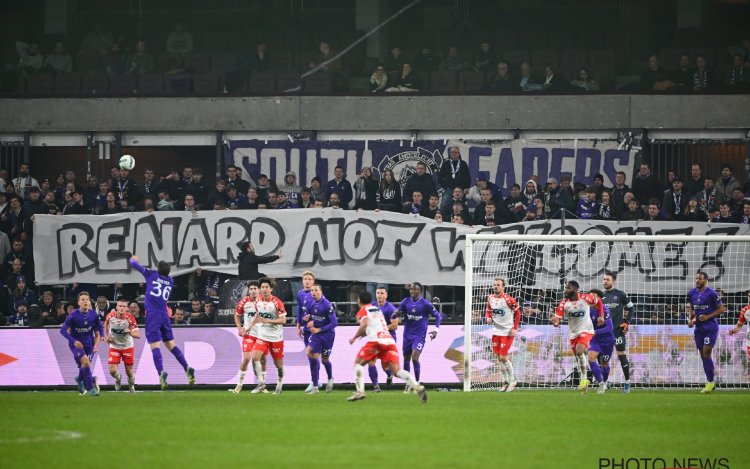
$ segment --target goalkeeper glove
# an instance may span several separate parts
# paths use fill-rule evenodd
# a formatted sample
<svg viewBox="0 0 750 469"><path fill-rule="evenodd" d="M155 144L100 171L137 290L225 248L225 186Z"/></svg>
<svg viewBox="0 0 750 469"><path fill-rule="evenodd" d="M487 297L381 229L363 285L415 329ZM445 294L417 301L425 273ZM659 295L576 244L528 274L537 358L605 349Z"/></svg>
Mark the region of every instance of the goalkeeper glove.
<svg viewBox="0 0 750 469"><path fill-rule="evenodd" d="M630 325L626 322L624 322L620 324L620 326L623 330L623 333L627 334L629 326Z"/></svg>

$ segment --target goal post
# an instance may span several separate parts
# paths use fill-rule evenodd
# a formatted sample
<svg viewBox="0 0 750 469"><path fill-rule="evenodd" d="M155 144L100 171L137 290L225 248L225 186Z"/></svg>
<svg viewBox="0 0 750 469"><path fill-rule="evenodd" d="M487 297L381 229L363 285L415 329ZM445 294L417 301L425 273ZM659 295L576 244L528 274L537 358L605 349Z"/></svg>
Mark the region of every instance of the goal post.
<svg viewBox="0 0 750 469"><path fill-rule="evenodd" d="M737 321L740 309L750 303L750 236L718 235L689 236L683 235L564 235L523 234L471 234L466 236L464 255L465 269L464 391L490 390L499 389L501 377L497 359L491 349L492 326L485 323L485 307L495 277L502 277L506 284L506 292L516 299L522 310L521 325L509 353L519 386L535 388L571 387L577 380L577 369L568 339L566 321L558 328L553 327L550 318L562 297L563 286L568 280L578 281L582 292L603 288L602 280L606 271L617 274L615 287L627 293L634 305L626 337L631 386L652 388L669 387L684 388L702 386L706 380L692 329L687 326L687 294L695 285L695 274L701 270L708 275L708 286L719 291L727 311L719 317L719 336L713 351L717 384L724 387L748 387L750 380L749 352L746 347L750 337L747 327L737 335L728 335L729 331ZM610 382L621 384L623 377L617 353L613 352L610 362L611 366Z"/></svg>

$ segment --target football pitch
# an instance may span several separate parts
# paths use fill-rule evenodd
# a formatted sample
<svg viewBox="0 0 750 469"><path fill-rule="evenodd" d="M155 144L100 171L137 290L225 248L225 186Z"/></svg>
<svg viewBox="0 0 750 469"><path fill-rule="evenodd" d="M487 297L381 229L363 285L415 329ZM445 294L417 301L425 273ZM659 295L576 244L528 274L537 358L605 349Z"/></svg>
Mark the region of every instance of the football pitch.
<svg viewBox="0 0 750 469"><path fill-rule="evenodd" d="M627 396L614 388L604 395L582 395L573 390L462 393L429 391L429 402L421 404L416 395L404 395L399 389L372 395L360 402L346 402L349 390L307 395L297 389L278 394L251 395L248 387L238 396L223 390L200 390L135 393L103 391L100 397L80 396L75 392L0 392L0 467L246 467L264 465L287 467L551 467L558 468L641 467L750 467L746 427L750 421L748 393L716 390L712 395L701 395L696 391L634 391Z"/></svg>

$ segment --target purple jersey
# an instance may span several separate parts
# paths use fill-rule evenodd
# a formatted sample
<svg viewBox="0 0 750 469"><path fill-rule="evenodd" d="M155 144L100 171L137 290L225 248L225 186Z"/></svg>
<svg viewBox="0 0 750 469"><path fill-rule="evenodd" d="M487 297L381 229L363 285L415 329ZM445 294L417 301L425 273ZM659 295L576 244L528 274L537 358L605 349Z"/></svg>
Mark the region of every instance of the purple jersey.
<svg viewBox="0 0 750 469"><path fill-rule="evenodd" d="M82 343L86 347L92 347L94 344L94 334L97 330L102 336L104 335L103 326L94 308L84 314L80 309L76 309L68 315L60 330L61 335L67 338L71 346L76 340Z"/></svg>
<svg viewBox="0 0 750 469"><path fill-rule="evenodd" d="M598 326L597 323L599 316L599 311L594 308L590 308L590 314L592 322L594 326L596 336L602 335L613 334L614 329L609 308L604 304L604 323L602 326Z"/></svg>
<svg viewBox="0 0 750 469"><path fill-rule="evenodd" d="M390 325L391 320L393 316L397 309L392 303L386 301L382 306L378 305L377 301L373 301L371 306L375 306L380 309L387 324ZM397 338L396 330L389 330L390 333L395 342Z"/></svg>
<svg viewBox="0 0 750 469"><path fill-rule="evenodd" d="M702 292L695 288L691 289L688 295L688 302L692 305L696 318L696 333L699 331L712 331L718 329L718 318L713 318L706 321L697 320L699 316L712 313L722 306L722 302L716 291L711 288L707 287Z"/></svg>
<svg viewBox="0 0 750 469"><path fill-rule="evenodd" d="M304 323L303 318L307 313L308 304L312 299L311 291L302 289L298 291L296 298L297 303L296 320L297 324L304 327L305 321Z"/></svg>
<svg viewBox="0 0 750 469"><path fill-rule="evenodd" d="M335 308L333 306L325 297L321 297L321 299L317 301L311 298L307 304L307 312L310 316L310 320L313 321L315 327L321 329L320 333L333 332L333 330L337 325L337 320Z"/></svg>
<svg viewBox="0 0 750 469"><path fill-rule="evenodd" d="M427 332L428 321L430 313L435 317L436 327L440 327L441 317L434 307L431 302L422 297L415 301L410 297L405 297L400 304L398 310L404 322L404 338L410 337L413 338L424 338Z"/></svg>
<svg viewBox="0 0 750 469"><path fill-rule="evenodd" d="M167 302L173 288L174 282L173 278L169 276L164 276L153 270L144 267L132 259L129 263L144 276L146 287L144 306L147 319L149 314L159 314L168 317Z"/></svg>

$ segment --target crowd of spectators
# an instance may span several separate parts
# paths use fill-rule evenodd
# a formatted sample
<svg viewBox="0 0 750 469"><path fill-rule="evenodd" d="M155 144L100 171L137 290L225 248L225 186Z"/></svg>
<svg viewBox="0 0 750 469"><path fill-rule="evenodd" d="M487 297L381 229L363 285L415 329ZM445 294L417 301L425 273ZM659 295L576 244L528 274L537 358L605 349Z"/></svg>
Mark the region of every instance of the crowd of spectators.
<svg viewBox="0 0 750 469"><path fill-rule="evenodd" d="M410 49L394 44L383 57L360 57L352 50L340 56L333 42L327 39L301 45L299 50L277 49L262 39L253 40L234 50L216 50L195 40L184 23L175 23L162 44L156 44L141 22L135 23L127 34L115 36L98 20L86 32L79 48L69 52L65 40L59 40L47 51L42 51L36 41L16 41L16 59L5 64L1 87L7 92L24 90L29 77L40 73L81 76L76 87L63 89L71 93L103 92L101 80L95 80L87 87L86 78L98 74L106 81L112 80L112 92L178 93L195 91L209 93L269 93L299 90L314 92L367 92L369 78L369 91L376 93L409 92L483 92L490 93L615 91L615 75L639 75L636 80L621 87L624 92L746 92L750 90L750 39L746 38L736 45L714 48L708 53L684 49L674 70L663 68L658 54L638 58L642 65L639 70L623 70L621 63L616 66L616 51L603 49L569 49L563 44L536 51L522 48L498 51L491 40L481 40L463 50L456 43L437 50L427 41ZM70 80L61 80L69 87ZM123 76L133 77L129 82Z"/></svg>
<svg viewBox="0 0 750 469"><path fill-rule="evenodd" d="M115 166L111 168L109 177L102 180L90 175L82 185L72 169L62 173L53 181L34 178L28 164L20 164L17 177L10 179L7 170L0 170L0 182L6 190L0 193L0 257L2 268L0 292L0 312L14 322L23 323L29 307L38 305L34 280L33 243L33 216L39 214L62 215L107 215L130 212L233 210L280 210L330 207L343 210L367 210L397 212L458 224L490 227L523 221L569 218L628 221L710 221L716 223L750 224L750 182L736 180L731 164L723 164L720 175L705 175L700 164L693 164L689 175L684 178L669 170L666 181L659 181L645 160L631 182L624 172L618 172L613 187L605 187L603 175L597 174L590 186L572 182L570 177L550 178L543 184L534 176L523 184L513 184L507 196L482 172L473 182L459 147L451 147L437 174L429 174L425 163L417 163L414 172L402 185L390 170L385 170L378 181L371 167L363 168L352 184L341 166L334 168L333 179L326 181L317 176L301 185L294 172L287 172L278 183L262 173L254 180L244 179L240 168L231 164L212 189L204 185L201 171L190 166L159 175L147 167L137 182L128 171ZM184 317L193 324L214 317L215 307L201 316L196 314L218 301L219 289L228 276L199 270L179 281L175 291L182 298L196 298L205 302ZM135 298L143 294L143 286L114 284L103 298ZM46 302L49 291L41 294L46 306L44 321L59 321L61 311ZM74 284L70 289L70 295L84 288L91 290L96 287Z"/></svg>

